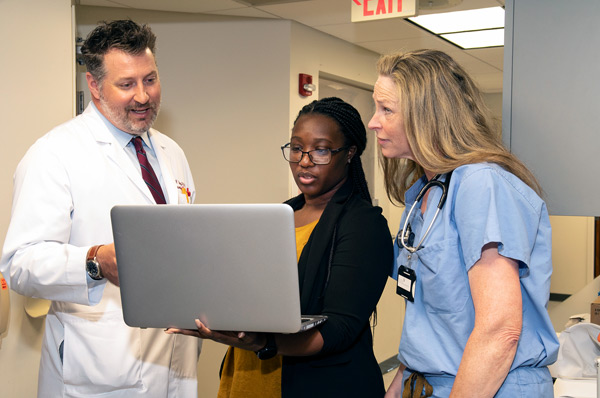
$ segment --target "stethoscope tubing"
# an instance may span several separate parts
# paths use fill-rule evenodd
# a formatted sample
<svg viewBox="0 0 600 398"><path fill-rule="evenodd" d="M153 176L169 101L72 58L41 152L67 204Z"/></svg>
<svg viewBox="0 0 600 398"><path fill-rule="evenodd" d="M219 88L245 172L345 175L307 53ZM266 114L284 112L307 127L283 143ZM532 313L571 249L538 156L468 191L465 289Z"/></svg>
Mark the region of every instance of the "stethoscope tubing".
<svg viewBox="0 0 600 398"><path fill-rule="evenodd" d="M397 237L397 242L400 242L400 245L411 253L414 253L422 247L422 244L429 233L438 215L445 203L447 197L452 171L448 173L444 182L440 181L442 174L438 174L424 185L417 196L406 217L404 224ZM411 215L417 205L421 200L427 191L434 186L439 186L442 190L442 194L438 203L436 211L433 218L418 244L415 246L410 246L405 242L407 229Z"/></svg>

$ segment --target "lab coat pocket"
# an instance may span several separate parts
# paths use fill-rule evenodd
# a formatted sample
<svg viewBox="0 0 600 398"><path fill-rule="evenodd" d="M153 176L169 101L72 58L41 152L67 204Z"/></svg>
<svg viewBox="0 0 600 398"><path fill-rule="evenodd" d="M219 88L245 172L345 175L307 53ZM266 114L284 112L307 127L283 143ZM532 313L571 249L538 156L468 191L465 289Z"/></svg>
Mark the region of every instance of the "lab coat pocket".
<svg viewBox="0 0 600 398"><path fill-rule="evenodd" d="M120 321L116 319L93 321L83 318L65 319L64 342L63 378L65 385L65 392L70 396L85 396L121 390L124 394L127 390L142 389L143 385L141 377L140 344L139 331L128 328Z"/></svg>
<svg viewBox="0 0 600 398"><path fill-rule="evenodd" d="M441 313L453 313L461 311L464 307L468 300L470 291L466 269L461 264L458 246L456 240L445 240L425 247L417 252L419 261L421 265L418 277L422 280L422 292L424 304L434 312Z"/></svg>

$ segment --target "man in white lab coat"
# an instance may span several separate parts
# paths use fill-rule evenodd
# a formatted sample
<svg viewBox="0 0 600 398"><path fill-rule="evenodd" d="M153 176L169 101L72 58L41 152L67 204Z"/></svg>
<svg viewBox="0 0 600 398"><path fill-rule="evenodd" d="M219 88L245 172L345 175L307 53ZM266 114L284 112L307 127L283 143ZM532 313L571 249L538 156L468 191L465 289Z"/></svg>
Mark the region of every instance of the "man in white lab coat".
<svg viewBox="0 0 600 398"><path fill-rule="evenodd" d="M123 320L109 210L116 204L193 203L195 189L188 163L182 150L173 140L151 128L160 107L161 87L154 55L155 37L150 28L130 21L115 21L101 24L88 36L82 48L92 100L83 114L47 133L30 148L15 172L12 216L0 263L0 269L12 289L23 295L52 300L46 323L38 383L38 397L197 397L196 369L199 352L198 339L166 334L161 330L129 328ZM142 137L141 148L134 148L132 137ZM156 178L149 183L141 168ZM147 158L150 165L144 163L140 155Z"/></svg>

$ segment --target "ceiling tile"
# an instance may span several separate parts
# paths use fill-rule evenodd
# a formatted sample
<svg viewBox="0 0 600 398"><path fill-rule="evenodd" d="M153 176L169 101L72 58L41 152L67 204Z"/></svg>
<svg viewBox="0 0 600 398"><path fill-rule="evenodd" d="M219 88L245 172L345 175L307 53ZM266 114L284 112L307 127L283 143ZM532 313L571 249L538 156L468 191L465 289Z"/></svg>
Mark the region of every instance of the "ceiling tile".
<svg viewBox="0 0 600 398"><path fill-rule="evenodd" d="M503 90L503 75L501 71L496 73L488 74L478 74L472 76L481 91L488 93L501 93Z"/></svg>
<svg viewBox="0 0 600 398"><path fill-rule="evenodd" d="M105 6L117 7L119 6L123 7L150 10L197 13L210 12L225 10L249 8L232 0L171 0L167 1L161 0L108 0L101 3L109 3ZM104 5L98 4L99 0L80 0L80 5Z"/></svg>
<svg viewBox="0 0 600 398"><path fill-rule="evenodd" d="M458 49L458 51L454 51L449 54L462 66L471 74L493 74L498 72L502 72L501 63L499 66L488 63L470 54L469 52Z"/></svg>
<svg viewBox="0 0 600 398"><path fill-rule="evenodd" d="M229 16L245 17L256 18L260 18L281 19L277 16L266 12L252 7L247 8L240 8L224 10L205 12L203 13L209 14Z"/></svg>
<svg viewBox="0 0 600 398"><path fill-rule="evenodd" d="M467 49L466 53L481 60L481 61L485 62L501 71L503 70L504 51L504 47L497 47L493 48L488 48L468 50Z"/></svg>
<svg viewBox="0 0 600 398"><path fill-rule="evenodd" d="M79 4L83 6L93 6L108 7L127 8L131 8L129 7L114 1L106 0L80 0Z"/></svg>
<svg viewBox="0 0 600 398"><path fill-rule="evenodd" d="M392 40L382 40L367 42L361 42L356 44L371 50L382 54L397 51L410 51L427 48L451 53L454 51L462 51L451 44L432 35L423 35L415 38Z"/></svg>
<svg viewBox="0 0 600 398"><path fill-rule="evenodd" d="M317 29L350 42L358 43L385 40L408 39L421 37L425 35L430 35L429 33L408 22L400 18L375 21L351 23L332 25L320 25Z"/></svg>
<svg viewBox="0 0 600 398"><path fill-rule="evenodd" d="M256 7L261 10L271 13L285 19L294 20L308 26L314 27L324 25L349 23L351 20L351 0L308 0L308 1Z"/></svg>
<svg viewBox="0 0 600 398"><path fill-rule="evenodd" d="M437 8L427 9L426 7L422 7L417 13L421 15L438 13L445 12L450 12L466 10L500 6L504 6L504 0L464 0L460 3L453 7L441 8Z"/></svg>

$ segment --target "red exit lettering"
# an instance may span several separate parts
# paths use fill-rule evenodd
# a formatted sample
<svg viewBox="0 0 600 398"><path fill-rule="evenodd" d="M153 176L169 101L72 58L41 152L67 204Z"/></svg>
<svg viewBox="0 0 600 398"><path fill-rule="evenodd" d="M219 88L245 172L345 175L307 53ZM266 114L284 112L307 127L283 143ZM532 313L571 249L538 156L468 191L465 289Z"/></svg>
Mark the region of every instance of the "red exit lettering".
<svg viewBox="0 0 600 398"><path fill-rule="evenodd" d="M372 0L363 0L363 16L371 16L375 14L377 15L396 12L402 12L402 0L397 0L397 10L393 9L395 2L394 0L387 0L387 9L386 6L386 0L377 0L377 4L375 12L369 8L369 2Z"/></svg>

